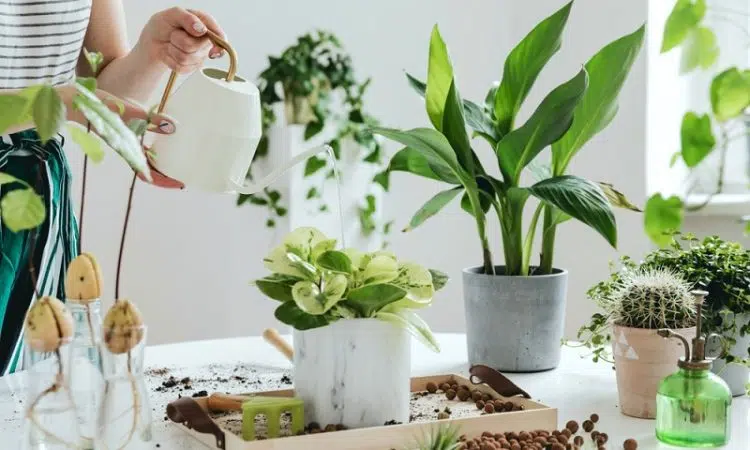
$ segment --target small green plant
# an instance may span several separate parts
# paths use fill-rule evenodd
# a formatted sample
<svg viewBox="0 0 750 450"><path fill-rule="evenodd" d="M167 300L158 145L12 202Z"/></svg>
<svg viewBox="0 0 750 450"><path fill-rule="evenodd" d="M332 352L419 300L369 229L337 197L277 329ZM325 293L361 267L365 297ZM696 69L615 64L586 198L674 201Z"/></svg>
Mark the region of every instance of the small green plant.
<svg viewBox="0 0 750 450"><path fill-rule="evenodd" d="M95 78L78 77L74 85L73 107L82 113L89 122L91 128L137 172L149 177L149 169L146 158L138 138L116 113L112 111L96 96L97 84ZM16 125L33 124L43 144L58 134L66 123L66 106L56 89L47 83L28 87L16 94L0 94L0 135ZM6 193L0 200L0 216L4 224L12 231L34 229L43 223L46 217L46 208L43 200L28 183L9 174L0 172L0 185L15 184L23 187ZM71 137L94 163L100 162L104 155L99 140L71 123L66 125ZM83 51L94 73L101 62L101 54Z"/></svg>
<svg viewBox="0 0 750 450"><path fill-rule="evenodd" d="M429 433L425 432L423 436L417 440L416 445L410 446L408 450L457 450L461 445L459 437L460 429L457 425L440 424L432 429Z"/></svg>
<svg viewBox="0 0 750 450"><path fill-rule="evenodd" d="M434 292L442 288L447 283L447 275L435 270L430 270L411 262L399 261L393 253L386 251L363 253L353 249L336 250L337 241L326 237L317 228L297 228L285 238L282 244L272 250L264 259L265 266L273 274L253 282L266 297L282 302L275 312L275 316L278 320L299 330L307 330L325 326L339 319L354 318L375 318L403 327L432 350L439 351L438 345L428 326L414 311L431 305Z"/></svg>
<svg viewBox="0 0 750 450"><path fill-rule="evenodd" d="M712 79L706 95L710 98L711 108L710 112L687 111L682 120L680 132L680 149L672 158L672 167L680 160L692 174L711 155L717 154L719 159L716 183L703 203L688 207L682 198L674 195L666 198L660 193L654 194L648 201L645 210L645 230L653 241L662 246L668 246L671 241L671 233L681 228L685 210L694 211L704 208L715 194L719 194L724 190L725 174L729 144L738 139L747 139L746 111L750 104L750 70L736 66L722 69ZM736 38L746 44L750 43L746 12L738 11L717 2L710 4L705 0L676 0L664 26L661 50L662 54L682 49L681 73L686 74L699 70L712 69L718 59L720 50L715 33L706 22L707 17L724 22L725 26L737 32ZM690 180L687 196L699 185L694 180Z"/></svg>
<svg viewBox="0 0 750 450"><path fill-rule="evenodd" d="M537 78L547 63L561 48L562 37L572 6L572 1L537 25L506 57L502 80L491 87L482 104L461 99L446 45L436 25L433 30L429 48L429 60L426 83L407 74L411 86L424 97L428 116L433 127L402 130L379 128L374 131L405 146L390 161L389 170L407 172L447 184L448 188L436 194L417 211L406 229L413 230L461 195L461 207L474 218L481 247L484 274L496 274L487 229L487 215L492 209L499 222L505 259L504 275L522 276L552 273L555 236L558 225L574 217L597 231L614 247L618 240L612 205L638 210L609 184L597 183L567 173L571 161L587 142L611 123L618 109L618 95L642 46L644 27L608 44L592 57L576 75L550 92L526 121L518 127L518 113ZM467 126L473 130L471 138L480 137L490 144L498 165L499 179L485 170L473 148ZM530 266L537 232L541 234L542 250L538 269ZM521 186L521 179L526 170L533 170L541 180L530 186ZM539 201L530 221L524 222L524 211L531 196ZM537 158L546 148L551 148L550 165L536 164ZM523 233L527 222L529 232Z"/></svg>
<svg viewBox="0 0 750 450"><path fill-rule="evenodd" d="M614 272L608 281L600 283L588 291L588 296L604 311L593 315L590 321L579 330L578 337L580 344L565 344L573 347L582 346L592 349L593 359L597 363L600 359L612 362L609 346L611 342L610 328L612 324L626 327L657 330L661 328L680 329L695 325L696 309L690 293L693 284L688 282L678 273L669 269L659 268L638 268L633 266L629 259L625 259L626 267L619 272Z"/></svg>
<svg viewBox="0 0 750 450"><path fill-rule="evenodd" d="M363 163L382 165L382 150L380 142L371 133L370 128L377 125L376 119L365 112L364 97L370 84L369 79L361 83L356 80L351 59L336 36L329 32L319 30L299 37L296 43L286 49L278 56L269 56L269 66L261 72L259 79L265 131L277 121L273 106L280 103L284 103L285 122L290 125L305 125L305 140L318 136L329 123L334 123L335 135L328 143L334 151L334 156L339 160L345 147L341 144L347 140L353 141L364 151ZM267 220L267 226L274 227L277 218L287 215L287 209L281 201L281 194L275 189L266 189L263 193L254 195L238 195L237 206L247 203L268 208L270 216ZM360 221L363 235L368 235L377 230L387 234L386 225L373 223L374 206L366 197L362 202ZM334 177L334 172L327 159L316 156L307 161L304 171L305 178L326 170L326 176L323 181ZM321 212L329 211L329 206L322 201L323 186L310 188L305 200L319 203L315 209ZM268 157L269 136L265 132L255 154L255 159ZM373 186L377 184L387 191L389 187L388 173L380 173L372 180Z"/></svg>

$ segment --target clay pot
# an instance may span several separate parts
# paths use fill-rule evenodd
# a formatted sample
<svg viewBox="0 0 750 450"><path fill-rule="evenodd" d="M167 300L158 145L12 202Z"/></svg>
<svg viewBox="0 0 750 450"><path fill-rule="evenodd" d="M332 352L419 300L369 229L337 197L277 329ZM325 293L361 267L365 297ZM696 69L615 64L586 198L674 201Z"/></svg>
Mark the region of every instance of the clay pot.
<svg viewBox="0 0 750 450"><path fill-rule="evenodd" d="M677 361L685 356L685 348L679 340L673 339L666 339L658 336L656 330L632 328L613 325L612 341L620 406L621 412L626 415L639 418L652 419L656 418L656 397L659 384L662 379L672 374L678 370ZM695 338L695 328L673 330L690 339Z"/></svg>

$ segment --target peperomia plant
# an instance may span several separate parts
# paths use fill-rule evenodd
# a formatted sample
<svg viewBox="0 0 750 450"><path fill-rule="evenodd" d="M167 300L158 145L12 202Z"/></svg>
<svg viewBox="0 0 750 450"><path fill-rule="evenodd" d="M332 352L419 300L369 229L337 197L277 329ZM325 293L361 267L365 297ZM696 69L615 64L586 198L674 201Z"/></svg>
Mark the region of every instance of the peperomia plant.
<svg viewBox="0 0 750 450"><path fill-rule="evenodd" d="M328 124L334 129L334 136L327 142L333 150L337 160L347 147L341 144L348 140L353 142L363 150L362 162L379 166L382 162L382 151L380 142L371 134L370 127L377 125L377 120L365 111L364 96L370 84L369 79L361 83L356 79L351 59L337 37L330 32L319 30L301 36L278 56L269 56L269 64L259 75L259 85L263 110L263 126L265 131L278 121L272 106L283 103L285 123L289 125L301 125L305 127L304 138L310 139L320 134ZM275 226L276 218L286 216L287 212L279 191L268 188L261 193L253 195L239 194L237 201L238 206L246 203L267 208L270 213L266 223L270 227ZM375 203L368 194L363 200L359 213L361 232L366 236L378 230L388 235L388 224L374 223ZM335 175L328 159L316 156L309 159L304 168L305 178L319 173L326 173L323 183ZM322 199L323 186L309 187L305 201L316 202L315 211L327 212L330 208ZM269 146L269 135L264 132L254 158L267 158ZM389 186L388 179L384 171L373 178L372 186L378 185L387 192Z"/></svg>
<svg viewBox="0 0 750 450"><path fill-rule="evenodd" d="M399 261L393 253L386 251L363 253L353 249L336 249L337 240L328 238L315 228L303 227L293 231L263 259L265 266L273 274L253 282L266 297L282 302L275 311L275 316L278 320L299 330L307 330L325 326L339 319L362 318L375 318L403 327L432 350L439 351L438 345L428 326L414 311L430 306L434 292L442 288L447 282L447 276L441 272L427 269L412 262Z"/></svg>
<svg viewBox="0 0 750 450"><path fill-rule="evenodd" d="M73 107L81 113L89 121L90 127L136 171L149 179L150 173L145 154L136 135L123 121L119 115L113 111L96 96L97 87L96 78L78 77L72 87L75 91L73 98ZM0 135L12 127L25 124L33 124L43 144L58 134L66 123L66 106L55 88L47 84L28 86L17 94L0 94ZM13 190L4 195L0 201L0 214L3 222L11 231L17 231L35 228L44 222L46 215L46 209L43 200L28 183L9 174L0 172L0 185L17 183L23 188ZM99 162L104 155L99 140L71 122L66 126L71 137L92 161ZM83 51L94 72L101 61L101 54ZM125 107L118 105L121 110Z"/></svg>
<svg viewBox="0 0 750 450"><path fill-rule="evenodd" d="M593 228L615 247L618 235L611 204L638 210L608 184L599 184L566 173L571 160L588 141L611 123L618 109L617 98L632 65L640 50L644 32L643 27L607 45L591 58L575 76L549 93L526 122L516 127L518 112L544 66L561 47L561 39L572 5L572 1L537 25L513 50L506 59L502 81L492 87L481 105L461 99L446 45L436 25L430 43L427 83L408 75L410 83L425 99L428 116L434 128L419 128L406 131L380 128L374 131L406 146L391 159L389 170L407 172L451 185L426 202L413 217L407 229L415 229L461 194L461 205L475 220L483 254L484 273L494 274L495 270L487 230L487 214L492 209L498 218L502 235L506 275L548 274L552 272L556 226L572 217ZM473 130L472 137L480 137L490 144L499 167L500 179L487 172L474 151L466 125ZM542 258L538 269L532 269L530 263L535 237L541 220ZM525 236L523 214L527 202L532 195L539 200ZM529 187L521 185L522 175L527 168L541 174L540 181ZM551 162L548 167L534 166L535 159L551 145Z"/></svg>

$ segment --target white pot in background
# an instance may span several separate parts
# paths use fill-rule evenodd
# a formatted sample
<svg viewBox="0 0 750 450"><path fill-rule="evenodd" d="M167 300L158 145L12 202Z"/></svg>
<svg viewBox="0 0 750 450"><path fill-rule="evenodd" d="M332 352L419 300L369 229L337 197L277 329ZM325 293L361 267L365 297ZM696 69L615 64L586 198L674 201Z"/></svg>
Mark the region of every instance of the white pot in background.
<svg viewBox="0 0 750 450"><path fill-rule="evenodd" d="M374 319L344 319L322 328L304 331L295 330L293 335L294 355L294 387L296 395L303 399L306 425L313 421L324 427L330 424L342 424L349 428L381 426L390 421L407 423L409 418L411 356L411 339L407 331L389 323Z"/></svg>
<svg viewBox="0 0 750 450"><path fill-rule="evenodd" d="M729 364L728 366L724 360L718 359L713 363L713 372L719 375L726 382L730 389L733 396L740 396L746 394L746 386L750 379L750 369L746 366L738 364ZM732 338L736 339L735 345L730 349L730 353L737 356L746 358L750 357L747 350L750 346L750 333L740 338L739 330L744 326L750 322L750 314L741 314L736 317L736 325L737 333Z"/></svg>

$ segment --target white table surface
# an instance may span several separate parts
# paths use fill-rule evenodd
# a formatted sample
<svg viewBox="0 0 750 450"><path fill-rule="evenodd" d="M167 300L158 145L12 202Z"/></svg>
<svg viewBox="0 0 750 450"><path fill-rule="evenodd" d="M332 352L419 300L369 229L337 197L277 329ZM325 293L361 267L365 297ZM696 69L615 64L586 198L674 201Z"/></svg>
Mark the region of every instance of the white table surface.
<svg viewBox="0 0 750 450"><path fill-rule="evenodd" d="M611 365L604 363L595 364L575 349L564 348L561 365L555 370L536 374L510 374L509 378L532 395L533 399L559 409L560 428L570 419L581 421L595 411L601 418L597 428L610 434L609 449L619 449L626 438L636 438L639 443L639 450L657 450L674 448L659 443L654 436L654 421L626 417L619 412L615 376ZM174 367L175 376L199 376L209 364L213 365L211 372L221 374L222 368L241 365L237 374L242 374L242 364L267 367L256 373L261 380L246 391L276 389L281 373L289 373L291 364L259 337L250 337L185 343L148 347L146 351L146 365L151 368ZM413 343L412 372L414 376L448 373L468 373L465 345L465 336L460 334L441 334L437 336L442 348L441 354L432 353L417 342ZM0 449L19 449L21 440L24 388L27 381L24 372L0 378ZM205 450L206 447L163 418L166 402L177 397L175 392L151 396L151 405L154 411L154 449L158 443L161 449ZM750 450L750 397L734 398L732 410L732 439L725 449ZM198 385L193 389L205 389ZM210 393L212 386L206 385Z"/></svg>

